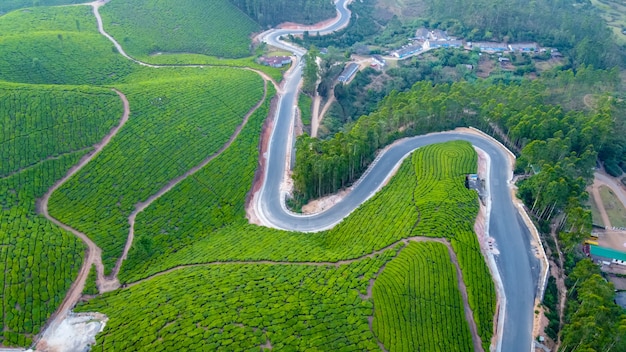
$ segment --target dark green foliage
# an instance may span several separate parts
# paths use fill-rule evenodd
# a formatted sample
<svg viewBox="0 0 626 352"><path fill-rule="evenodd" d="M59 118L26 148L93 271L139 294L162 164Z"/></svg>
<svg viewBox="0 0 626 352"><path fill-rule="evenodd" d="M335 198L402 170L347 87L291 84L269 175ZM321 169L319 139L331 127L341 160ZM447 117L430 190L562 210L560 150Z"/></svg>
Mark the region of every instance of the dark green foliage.
<svg viewBox="0 0 626 352"><path fill-rule="evenodd" d="M373 293L375 312L373 323L373 332L389 351L471 351L473 347L469 328L465 316L462 297L458 287L456 269L449 257L447 248L444 244L432 242L412 242L404 250L386 266L375 282Z"/></svg>
<svg viewBox="0 0 626 352"><path fill-rule="evenodd" d="M249 16L263 26L275 26L284 22L292 22L304 24L311 24L329 19L335 16L335 7L332 1L321 0L228 0Z"/></svg>
<svg viewBox="0 0 626 352"><path fill-rule="evenodd" d="M613 284L608 282L601 276L599 267L587 258L578 262L568 277L567 283L569 290L569 295L566 313L566 324L563 330L562 339L562 347L563 351L621 351L626 350L626 315L623 309L614 302L614 289Z"/></svg>
<svg viewBox="0 0 626 352"><path fill-rule="evenodd" d="M615 160L609 160L604 165L606 172L612 176L616 177L620 177L621 176L623 172Z"/></svg>
<svg viewBox="0 0 626 352"><path fill-rule="evenodd" d="M97 276L95 266L92 265L90 269L89 274L86 281L85 286L83 290L83 294L88 295L97 295L99 292L96 282Z"/></svg>
<svg viewBox="0 0 626 352"><path fill-rule="evenodd" d="M0 261L1 271L0 282L3 309L0 322L4 328L0 334L0 344L7 346L27 346L59 305L76 276L82 262L84 246L76 237L62 230L37 214L36 201L59 179L117 122L121 112L121 102L116 94L107 89L45 86L34 86L0 83L0 158L3 162L0 177Z"/></svg>
<svg viewBox="0 0 626 352"><path fill-rule="evenodd" d="M251 34L259 30L258 25L227 0L187 0L183 1L169 0L136 0L132 1L112 1L100 9L106 30L121 43L129 55L150 61L150 55L164 53L192 53L231 58L250 56Z"/></svg>
<svg viewBox="0 0 626 352"><path fill-rule="evenodd" d="M305 94L301 94L299 95L298 106L300 111L302 123L305 125L310 125L311 123L312 105L312 98Z"/></svg>
<svg viewBox="0 0 626 352"><path fill-rule="evenodd" d="M315 93L316 86L319 76L319 68L316 60L319 55L319 51L313 45L303 58L305 66L302 73L303 79L302 87L302 91L312 97Z"/></svg>
<svg viewBox="0 0 626 352"><path fill-rule="evenodd" d="M549 320L547 328L545 329L545 333L552 339L556 342L560 327L560 320L558 308L558 289L556 285L556 280L552 275L548 279L547 287L544 296L543 304L547 310L545 313L546 318Z"/></svg>

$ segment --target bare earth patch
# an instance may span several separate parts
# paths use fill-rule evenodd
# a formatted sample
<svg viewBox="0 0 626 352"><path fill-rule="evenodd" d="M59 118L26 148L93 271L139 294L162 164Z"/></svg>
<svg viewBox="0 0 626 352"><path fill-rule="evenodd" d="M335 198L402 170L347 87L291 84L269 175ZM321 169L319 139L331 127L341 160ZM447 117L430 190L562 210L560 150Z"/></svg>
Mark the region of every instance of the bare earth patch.
<svg viewBox="0 0 626 352"><path fill-rule="evenodd" d="M314 214L322 212L332 207L339 202L349 193L349 189L344 189L335 194L324 197L310 201L310 202L302 207L302 214Z"/></svg>
<svg viewBox="0 0 626 352"><path fill-rule="evenodd" d="M108 319L105 315L98 313L84 313L80 314L71 314L59 324L46 331L41 341L38 343L36 351L47 352L82 352L87 350L96 343L95 336L104 329Z"/></svg>

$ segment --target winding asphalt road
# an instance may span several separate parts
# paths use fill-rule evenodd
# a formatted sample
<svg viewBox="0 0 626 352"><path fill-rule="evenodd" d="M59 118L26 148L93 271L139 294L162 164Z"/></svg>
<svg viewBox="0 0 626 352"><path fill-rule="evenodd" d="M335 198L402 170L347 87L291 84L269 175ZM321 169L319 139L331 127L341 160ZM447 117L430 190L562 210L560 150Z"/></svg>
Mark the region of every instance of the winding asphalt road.
<svg viewBox="0 0 626 352"><path fill-rule="evenodd" d="M280 41L281 36L301 33L305 30L280 29L267 32L261 39L269 44L293 52L297 57L293 71L285 78L284 92L280 100L268 149L265 176L261 190L257 198L259 215L263 222L279 229L307 232L314 232L330 229L378 191L390 176L390 172L407 156L418 147L454 140L466 140L485 151L491 158L490 178L491 208L489 234L494 237L500 254L495 256L507 299L501 351L514 352L518 351L527 352L531 350L534 301L541 269L541 265L532 252L530 232L520 216L512 200L509 185L512 176L505 152L490 139L476 135L457 132L446 132L408 138L398 142L389 148L343 200L324 212L307 216L294 214L286 210L281 185L285 172L287 151L292 148L294 113L302 70L299 59L307 52L291 44ZM346 0L340 0L336 3L340 18L319 33L329 33L346 25L351 17L346 7Z"/></svg>

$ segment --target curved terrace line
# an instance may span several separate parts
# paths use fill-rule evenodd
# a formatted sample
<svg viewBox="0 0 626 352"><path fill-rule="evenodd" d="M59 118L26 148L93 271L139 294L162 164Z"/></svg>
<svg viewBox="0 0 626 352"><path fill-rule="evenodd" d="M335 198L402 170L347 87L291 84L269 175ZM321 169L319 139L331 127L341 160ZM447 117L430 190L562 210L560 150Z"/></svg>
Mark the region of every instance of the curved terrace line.
<svg viewBox="0 0 626 352"><path fill-rule="evenodd" d="M61 153L53 156L50 156L46 158L33 163L11 172L3 176L0 176L0 179L6 179L36 167L48 161L57 160L65 156L80 153L88 150L93 147L86 147L79 149Z"/></svg>
<svg viewBox="0 0 626 352"><path fill-rule="evenodd" d="M42 198L39 203L38 211L50 221L81 239L87 246L87 250L83 264L76 279L68 291L64 300L42 331L41 338L45 336L46 331L54 331L54 327L58 325L75 305L81 297L91 267L94 266L97 274L97 285L100 293L112 291L120 287L119 281L117 277L120 268L128 253L133 241L135 220L136 216L156 200L180 183L200 170L230 147L252 116L265 101L267 97L267 80L264 80L264 93L260 100L250 109L229 139L221 148L184 174L171 181L164 187L148 198L145 202L136 204L135 210L129 217L130 230L123 254L118 260L112 274L108 277L104 275L104 267L102 261L102 251L87 235L63 223L49 214L48 207L50 196L86 165L97 156L127 122L130 115L130 108L128 100L123 93L113 89L122 99L124 107L124 112L119 124L115 127L97 144L93 146L94 150L82 159L77 165L73 166L63 178L55 183Z"/></svg>

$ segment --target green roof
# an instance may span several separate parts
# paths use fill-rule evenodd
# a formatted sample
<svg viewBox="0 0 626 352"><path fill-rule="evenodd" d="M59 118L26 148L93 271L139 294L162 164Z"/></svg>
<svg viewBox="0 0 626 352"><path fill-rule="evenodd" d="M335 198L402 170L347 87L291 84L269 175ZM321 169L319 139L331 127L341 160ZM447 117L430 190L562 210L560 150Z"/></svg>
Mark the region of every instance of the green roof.
<svg viewBox="0 0 626 352"><path fill-rule="evenodd" d="M597 246L595 245L590 245L590 250L591 254L596 256L619 260L626 261L626 253L609 248Z"/></svg>

